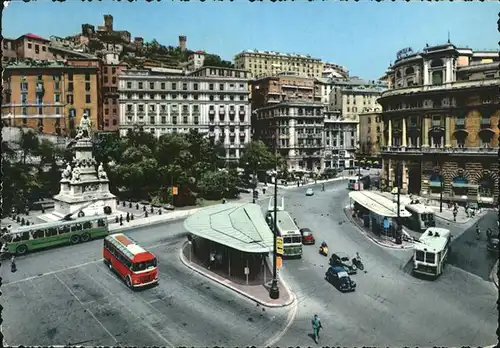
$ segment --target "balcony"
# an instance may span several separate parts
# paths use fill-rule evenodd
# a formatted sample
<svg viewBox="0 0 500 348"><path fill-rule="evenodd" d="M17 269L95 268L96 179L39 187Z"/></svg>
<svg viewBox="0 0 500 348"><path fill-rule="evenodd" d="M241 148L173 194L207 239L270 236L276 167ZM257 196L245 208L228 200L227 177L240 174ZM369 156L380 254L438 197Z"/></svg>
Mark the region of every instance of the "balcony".
<svg viewBox="0 0 500 348"><path fill-rule="evenodd" d="M416 148L418 147L384 146L380 148L382 154L412 154L417 155L428 154L451 155L456 155L463 156L461 155L479 156L496 156L498 152L498 148L488 147L456 147L448 148L442 147L438 148L428 147Z"/></svg>
<svg viewBox="0 0 500 348"><path fill-rule="evenodd" d="M239 132L239 136L241 137L245 137L246 135L246 133L244 132Z"/></svg>
<svg viewBox="0 0 500 348"><path fill-rule="evenodd" d="M239 112L239 116L245 116L245 111L244 110L240 110Z"/></svg>
<svg viewBox="0 0 500 348"><path fill-rule="evenodd" d="M233 131L234 132L230 132L229 135L231 137L235 137L236 133Z"/></svg>
<svg viewBox="0 0 500 348"><path fill-rule="evenodd" d="M215 110L211 109L210 111L209 109L209 115L215 115Z"/></svg>
<svg viewBox="0 0 500 348"><path fill-rule="evenodd" d="M225 114L225 110L219 110L219 115L224 115Z"/></svg>
<svg viewBox="0 0 500 348"><path fill-rule="evenodd" d="M211 131L209 133L208 131L208 136L211 137L215 137L215 132Z"/></svg>
<svg viewBox="0 0 500 348"><path fill-rule="evenodd" d="M444 127L443 122L440 120L432 120L431 125L433 127Z"/></svg>
<svg viewBox="0 0 500 348"><path fill-rule="evenodd" d="M170 115L173 117L178 117L179 116L179 112L175 111L171 111Z"/></svg>
<svg viewBox="0 0 500 348"><path fill-rule="evenodd" d="M491 120L488 118L481 118L480 122L481 128L491 128Z"/></svg>
<svg viewBox="0 0 500 348"><path fill-rule="evenodd" d="M455 120L455 125L458 126L465 126L465 118L459 118Z"/></svg>
<svg viewBox="0 0 500 348"><path fill-rule="evenodd" d="M137 114L138 117L144 117L145 115L145 111L138 111Z"/></svg>
<svg viewBox="0 0 500 348"><path fill-rule="evenodd" d="M126 111L125 114L127 117L133 117L134 113L133 111Z"/></svg>
<svg viewBox="0 0 500 348"><path fill-rule="evenodd" d="M229 115L234 117L235 115L235 110L230 110L229 113Z"/></svg>

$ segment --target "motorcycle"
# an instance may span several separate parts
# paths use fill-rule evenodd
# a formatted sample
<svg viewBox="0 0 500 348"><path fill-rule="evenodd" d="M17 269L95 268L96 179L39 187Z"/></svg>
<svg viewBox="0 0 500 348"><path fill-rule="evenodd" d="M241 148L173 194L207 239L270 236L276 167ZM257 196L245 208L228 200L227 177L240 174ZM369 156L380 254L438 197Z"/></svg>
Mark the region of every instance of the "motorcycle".
<svg viewBox="0 0 500 348"><path fill-rule="evenodd" d="M355 258L352 259L352 260L353 265L357 266L355 267L362 271L363 269L364 271L364 266L361 260L361 259L355 257Z"/></svg>
<svg viewBox="0 0 500 348"><path fill-rule="evenodd" d="M327 256L328 254L328 246L320 246L319 251L320 254L324 256Z"/></svg>

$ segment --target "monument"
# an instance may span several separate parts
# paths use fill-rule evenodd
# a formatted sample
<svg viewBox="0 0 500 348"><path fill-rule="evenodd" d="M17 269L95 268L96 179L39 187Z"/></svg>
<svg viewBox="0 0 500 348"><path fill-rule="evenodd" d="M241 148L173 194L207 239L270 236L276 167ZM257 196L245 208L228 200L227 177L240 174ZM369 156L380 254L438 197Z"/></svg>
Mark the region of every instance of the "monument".
<svg viewBox="0 0 500 348"><path fill-rule="evenodd" d="M90 118L84 112L78 128L78 133L69 145L75 150L75 154L71 163L66 163L66 167L62 173L62 177L60 181L60 192L54 198L55 204L55 208L53 212L40 216L40 218L46 221L60 220L69 214L77 215L82 213L86 216L100 215L105 214L105 206L111 209L110 217L116 214L116 197L109 190L109 181L102 162L98 164L93 156L92 125Z"/></svg>

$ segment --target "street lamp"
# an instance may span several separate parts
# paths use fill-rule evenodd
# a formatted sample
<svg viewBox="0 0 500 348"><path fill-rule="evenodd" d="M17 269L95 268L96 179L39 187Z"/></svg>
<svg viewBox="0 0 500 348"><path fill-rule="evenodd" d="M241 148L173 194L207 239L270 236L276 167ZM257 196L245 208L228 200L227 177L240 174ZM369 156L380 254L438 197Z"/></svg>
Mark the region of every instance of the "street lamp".
<svg viewBox="0 0 500 348"><path fill-rule="evenodd" d="M441 172L440 175L440 211L442 214L443 210L443 198L444 182L444 178Z"/></svg>
<svg viewBox="0 0 500 348"><path fill-rule="evenodd" d="M401 235L402 237L402 228L400 212L400 191L402 183L402 174L401 161L397 161L396 181L397 187L397 226L395 239L395 243L398 244L402 244Z"/></svg>
<svg viewBox="0 0 500 348"><path fill-rule="evenodd" d="M270 289L269 295L271 299L279 299L279 290L277 282L277 238L278 234L277 223L277 193L278 189L277 184L278 164L277 147L277 137L275 132L275 166L274 189L274 212L273 219L274 217L274 222L273 253L273 277Z"/></svg>

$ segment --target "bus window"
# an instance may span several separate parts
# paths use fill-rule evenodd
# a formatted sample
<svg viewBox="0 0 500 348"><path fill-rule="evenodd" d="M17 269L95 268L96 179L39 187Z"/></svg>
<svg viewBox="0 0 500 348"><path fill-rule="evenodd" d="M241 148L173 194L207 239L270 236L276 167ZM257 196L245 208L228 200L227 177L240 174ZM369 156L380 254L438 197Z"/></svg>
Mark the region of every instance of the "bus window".
<svg viewBox="0 0 500 348"><path fill-rule="evenodd" d="M21 239L25 241L30 239L30 235L29 232L23 232L22 237Z"/></svg>
<svg viewBox="0 0 500 348"><path fill-rule="evenodd" d="M106 221L103 219L99 219L97 222L97 226L100 227L105 227L106 225Z"/></svg>
<svg viewBox="0 0 500 348"><path fill-rule="evenodd" d="M423 262L424 260L424 252L419 250L417 250L416 253L415 257L417 261L419 261Z"/></svg>
<svg viewBox="0 0 500 348"><path fill-rule="evenodd" d="M58 232L57 228L53 227L51 228L49 228L50 233L53 237L54 236L58 234Z"/></svg>
<svg viewBox="0 0 500 348"><path fill-rule="evenodd" d="M92 224L91 221L86 221L88 222L83 223L83 229L88 229L92 228Z"/></svg>
<svg viewBox="0 0 500 348"><path fill-rule="evenodd" d="M434 264L435 262L435 255L434 253L426 252L425 262L428 263Z"/></svg>
<svg viewBox="0 0 500 348"><path fill-rule="evenodd" d="M292 243L300 243L302 242L301 237L292 237Z"/></svg>
<svg viewBox="0 0 500 348"><path fill-rule="evenodd" d="M157 266L157 262L156 257L155 259L143 262L135 263L134 263L132 267L132 271L137 272L147 270L148 268L152 268Z"/></svg>
<svg viewBox="0 0 500 348"><path fill-rule="evenodd" d="M290 237L284 237L283 239L283 243L286 244L290 244L292 242L292 238Z"/></svg>

